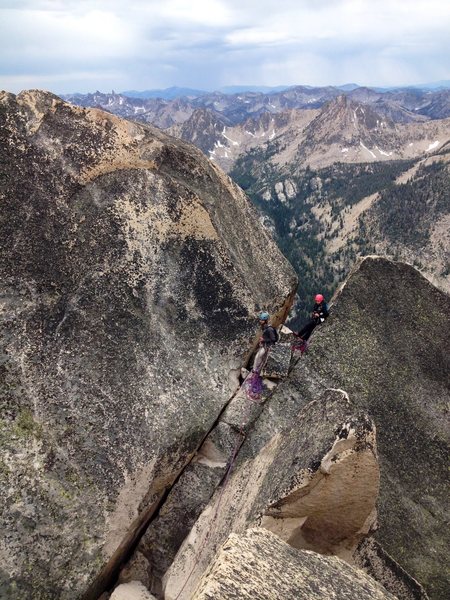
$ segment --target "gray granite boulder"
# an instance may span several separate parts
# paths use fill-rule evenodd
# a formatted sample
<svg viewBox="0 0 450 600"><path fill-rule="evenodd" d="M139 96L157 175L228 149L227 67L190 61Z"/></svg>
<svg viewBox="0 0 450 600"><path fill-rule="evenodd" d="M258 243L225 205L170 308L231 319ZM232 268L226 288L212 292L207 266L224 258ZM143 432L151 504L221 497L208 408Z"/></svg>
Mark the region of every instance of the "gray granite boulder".
<svg viewBox="0 0 450 600"><path fill-rule="evenodd" d="M188 600L205 570L214 558L214 554L231 532L241 533L252 526L258 525L269 530L294 547L335 554L350 559L355 548L376 524L375 505L378 493L379 477L375 432L372 421L358 411L343 390L326 390L301 408L301 398L296 396L295 383L288 377L265 403L263 410L248 432L240 447L233 472L222 483L195 523L164 578L164 599L169 600Z"/></svg>
<svg viewBox="0 0 450 600"><path fill-rule="evenodd" d="M241 535L231 534L219 551L213 563L206 572L193 595L191 600L233 600L237 598L241 600L295 600L394 600L395 598L373 579L360 570L349 565L337 557L325 556L312 552L294 549L273 534L261 528L254 528Z"/></svg>
<svg viewBox="0 0 450 600"><path fill-rule="evenodd" d="M297 393L307 399L313 399L322 387L343 387L360 409L368 411L376 423L381 476L380 497L378 502L379 526L376 538L386 552L424 587L431 599L447 600L450 583L448 577L448 549L450 545L449 529L446 525L449 513L448 468L449 443L448 410L450 396L450 297L430 284L413 266L376 257L368 257L358 264L334 299L330 317L312 336L308 353L298 363L291 376L296 380Z"/></svg>
<svg viewBox="0 0 450 600"><path fill-rule="evenodd" d="M294 273L264 229L242 191L196 149L153 128L128 122L102 111L74 107L43 91L0 95L1 198L0 237L2 246L1 287L3 316L1 365L2 377L0 492L1 500L0 597L42 600L97 597L111 581L112 574L157 508L163 496L206 437L236 387L239 370L251 352L257 338L255 315L258 309L269 309L278 323L289 308L296 283Z"/></svg>

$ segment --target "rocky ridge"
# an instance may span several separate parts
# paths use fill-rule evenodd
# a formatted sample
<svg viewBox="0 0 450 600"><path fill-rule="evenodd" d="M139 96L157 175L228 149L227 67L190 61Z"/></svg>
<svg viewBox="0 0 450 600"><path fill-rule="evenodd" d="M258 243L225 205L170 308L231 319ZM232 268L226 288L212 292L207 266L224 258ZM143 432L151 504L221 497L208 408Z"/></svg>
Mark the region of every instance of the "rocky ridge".
<svg viewBox="0 0 450 600"><path fill-rule="evenodd" d="M211 157L227 171L233 168L238 158L255 148L255 157L261 161L261 169L275 169L294 176L306 168L323 168L337 162L345 164L381 162L420 158L443 147L450 138L450 118L432 121L398 122L378 111L376 106L354 101L347 96L340 96L325 105L319 110L297 110L277 115L281 126L277 126L272 116L271 126L264 126L258 143L253 139L245 126L225 128L215 146L209 149Z"/></svg>
<svg viewBox="0 0 450 600"><path fill-rule="evenodd" d="M169 599L193 597L209 580L204 571L213 569L218 550L232 532L241 535L254 526L267 529L293 548L340 556L351 564L363 566L398 599L424 599L428 597L418 581L422 582L432 598L445 598L445 535L441 529L446 513L445 459L449 441L443 419L448 399L448 359L442 351L449 341L449 297L432 286L410 266L371 256L359 264L333 302L331 319L315 333L309 353L298 362L287 378L256 407L248 413L238 395L220 420L209 448L199 452L196 476L172 491L158 518L145 533L122 580L141 580L156 596ZM226 422L239 432L244 414L248 420L232 474L223 481L227 452L232 455L232 444L220 429ZM251 571L247 583L256 595L264 593L266 582ZM378 460L381 474L378 518L374 508L379 486ZM180 514L188 515L189 525L186 530L180 529ZM366 535L375 533L378 540L367 546ZM222 570L217 590L229 580ZM211 473L215 470L216 483L211 489ZM424 342L421 348L414 342L418 338ZM160 557L171 557L164 566ZM198 474L202 461L204 473ZM375 446L375 423L378 441Z"/></svg>
<svg viewBox="0 0 450 600"><path fill-rule="evenodd" d="M278 388L253 426L240 451L238 463L223 495L220 512L213 512L221 496L216 495L200 517L179 552L165 578L165 598L175 598L182 584L189 590L207 566L217 548L231 532L240 533L255 525L269 529L295 548L342 556L347 561L365 565L373 573L383 571L381 578L390 591L399 598L427 598L422 588L411 578L405 590L405 570L423 585L431 598L445 599L448 582L445 572L447 535L442 528L447 510L446 477L445 473L449 439L445 424L446 405L449 399L448 358L443 350L449 343L449 297L432 286L410 266L374 257L360 263L335 299L330 319L314 336L310 351ZM368 411L377 426L377 444L381 476L377 520L366 500L373 498L370 486L376 484L376 472L368 468L367 458L373 455L372 423L364 417L351 435L347 423L357 423L357 411ZM354 533L374 529L384 551L362 552ZM356 442L350 452L348 443L352 437ZM358 514L359 525L351 521ZM204 532L212 530L206 541ZM290 472L288 485L284 474ZM348 390L350 402L342 389Z"/></svg>
<svg viewBox="0 0 450 600"><path fill-rule="evenodd" d="M210 110L198 110L183 124L171 127L169 130L171 134L194 144L198 147L213 161L227 172L232 168L238 157L254 149L258 149L275 139L289 139L295 144L301 136L307 126L318 113L317 110L310 109L306 110L290 110L275 114L265 113L256 118L252 117L237 125L233 125L215 116Z"/></svg>
<svg viewBox="0 0 450 600"><path fill-rule="evenodd" d="M275 138L274 144L282 147L283 151L276 150L277 160L285 163L297 159L305 165L322 167L335 161L354 162L371 162L375 160L394 160L400 158L416 157L439 146L445 133L441 126L425 127L425 121L442 120L450 117L449 90L426 92L419 90L402 90L382 92L360 87L346 91L334 87L312 88L297 86L278 92L269 93L245 92L238 94L213 93L200 95L196 98L178 98L173 100L129 98L120 94L93 94L68 96L69 101L86 106L98 106L126 118L151 123L195 144L228 172L238 157L254 147L262 147ZM323 117L304 132L299 122L305 123L315 110L320 111ZM257 134L252 129L251 122L256 123ZM290 120L290 126L277 123Z"/></svg>
<svg viewBox="0 0 450 600"><path fill-rule="evenodd" d="M427 598L424 592L399 563L439 599L446 584L441 575L446 543L440 530L445 517L444 459L449 440L442 422L448 387L448 362L441 349L448 343L448 299L410 267L377 258L366 259L357 267L335 300L331 319L315 333L311 349L278 387L268 380L260 403L249 404L238 388L238 367L244 363L253 346L254 312L264 305L282 322L291 301L295 277L263 229L255 238L255 214L237 188L196 150L151 128L127 123L99 111L74 109L48 94L34 92L2 97L1 107L8 157L2 164L2 190L8 210L4 212L5 268L4 384L6 401L1 432L5 504L2 591L14 598L77 598L95 598L113 583L113 574L146 529L114 592L118 598L125 588L151 598L139 582L159 597L175 598L207 593L209 585L226 585L226 578L203 580L203 571L221 572L214 555L230 534L278 548L281 556L312 550L308 579L324 564L342 576L348 590L369 589L387 599L390 594L336 559L321 560L320 554L334 554L368 569L398 598ZM290 337L280 343L268 372L279 381L279 365L290 358ZM377 560L360 544L379 527ZM325 592L299 584L312 598L329 597L332 589L324 579ZM250 580L248 584L256 596L266 582ZM426 352L413 343L418 337L426 342ZM232 455L236 456L232 473L226 468ZM376 511L381 466L379 518ZM225 549L240 544L231 536Z"/></svg>
<svg viewBox="0 0 450 600"><path fill-rule="evenodd" d="M2 497L1 596L15 599L79 598L84 592L93 597L101 591L177 476L195 452L236 388L239 369L254 344L256 310L265 307L281 320L288 309L296 282L295 275L266 232L258 226L254 211L242 191L196 149L151 127L125 121L99 110L74 107L43 91L1 95L2 288L3 319L2 338Z"/></svg>

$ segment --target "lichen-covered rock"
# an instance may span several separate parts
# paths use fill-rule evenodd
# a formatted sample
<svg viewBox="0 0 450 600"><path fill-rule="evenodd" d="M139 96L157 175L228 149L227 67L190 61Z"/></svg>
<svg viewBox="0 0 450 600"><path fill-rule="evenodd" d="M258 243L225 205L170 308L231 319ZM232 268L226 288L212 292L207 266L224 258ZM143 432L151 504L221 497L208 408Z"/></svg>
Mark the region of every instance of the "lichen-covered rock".
<svg viewBox="0 0 450 600"><path fill-rule="evenodd" d="M164 599L169 600L190 598L199 579L212 560L215 552L231 532L241 532L256 524L270 530L294 547L336 554L349 558L360 541L373 527L376 520L375 503L377 498L379 478L374 426L364 414L357 414L347 395L340 390L328 390L318 395L317 399L301 407L302 399L296 392L297 381L288 378L266 402L262 413L250 429L239 451L234 472L216 493L195 524L165 576Z"/></svg>
<svg viewBox="0 0 450 600"><path fill-rule="evenodd" d="M322 386L343 387L360 408L368 411L375 421L381 474L380 498L378 503L379 527L376 537L386 552L424 587L430 598L444 600L448 598L448 551L450 540L448 526L448 460L449 450L448 405L450 398L450 298L431 284L411 266L375 257L368 257L357 265L340 292L335 296L330 319L313 333L308 354L299 361L293 373L298 391L305 399L314 399Z"/></svg>
<svg viewBox="0 0 450 600"><path fill-rule="evenodd" d="M241 600L268 600L301 598L303 600L392 600L396 598L362 571L351 566L336 557L325 556L304 550L296 550L266 530L254 528L242 535L232 534L220 549L214 561L203 577L193 595L191 600L233 600L237 598Z"/></svg>
<svg viewBox="0 0 450 600"><path fill-rule="evenodd" d="M279 321L290 304L296 280L292 270L262 227L243 193L199 151L152 128L125 121L99 110L76 108L45 92L0 95L2 294L4 320L2 341L1 481L2 528L0 596L15 599L49 600L99 596L115 567L158 506L162 496L198 448L228 400L242 362L250 352L255 333L254 315L259 308L269 309ZM95 584L93 579L106 564Z"/></svg>

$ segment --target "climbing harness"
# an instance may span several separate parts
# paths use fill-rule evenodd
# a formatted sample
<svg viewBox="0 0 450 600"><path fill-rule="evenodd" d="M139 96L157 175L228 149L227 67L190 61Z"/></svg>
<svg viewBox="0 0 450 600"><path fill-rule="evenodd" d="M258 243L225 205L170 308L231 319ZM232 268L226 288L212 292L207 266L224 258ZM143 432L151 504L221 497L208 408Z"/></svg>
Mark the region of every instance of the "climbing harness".
<svg viewBox="0 0 450 600"><path fill-rule="evenodd" d="M255 402L260 401L263 391L263 386L261 373L265 368L268 358L270 350L270 346L264 347L264 352L257 365L246 378L244 382L241 386L246 395L248 400ZM256 362L256 356L255 358L255 364Z"/></svg>

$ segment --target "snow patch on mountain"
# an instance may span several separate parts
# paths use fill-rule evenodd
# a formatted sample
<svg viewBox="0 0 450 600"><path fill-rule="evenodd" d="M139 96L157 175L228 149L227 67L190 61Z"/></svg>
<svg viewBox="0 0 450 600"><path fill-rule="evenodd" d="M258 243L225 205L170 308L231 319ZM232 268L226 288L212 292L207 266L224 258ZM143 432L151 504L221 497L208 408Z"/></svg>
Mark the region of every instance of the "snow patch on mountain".
<svg viewBox="0 0 450 600"><path fill-rule="evenodd" d="M382 150L377 146L375 146L375 147L381 155L389 157L390 156L392 156L393 152L386 152Z"/></svg>
<svg viewBox="0 0 450 600"><path fill-rule="evenodd" d="M222 136L230 142L235 146L239 146L240 145L239 142L235 141L230 138L225 134L226 129L225 126L222 132Z"/></svg>
<svg viewBox="0 0 450 600"><path fill-rule="evenodd" d="M360 141L360 143L361 147L370 153L373 158L376 158L376 155L369 149Z"/></svg>
<svg viewBox="0 0 450 600"><path fill-rule="evenodd" d="M436 141L432 143L431 143L427 149L426 148L426 152L428 152L438 147L440 143L440 141Z"/></svg>

